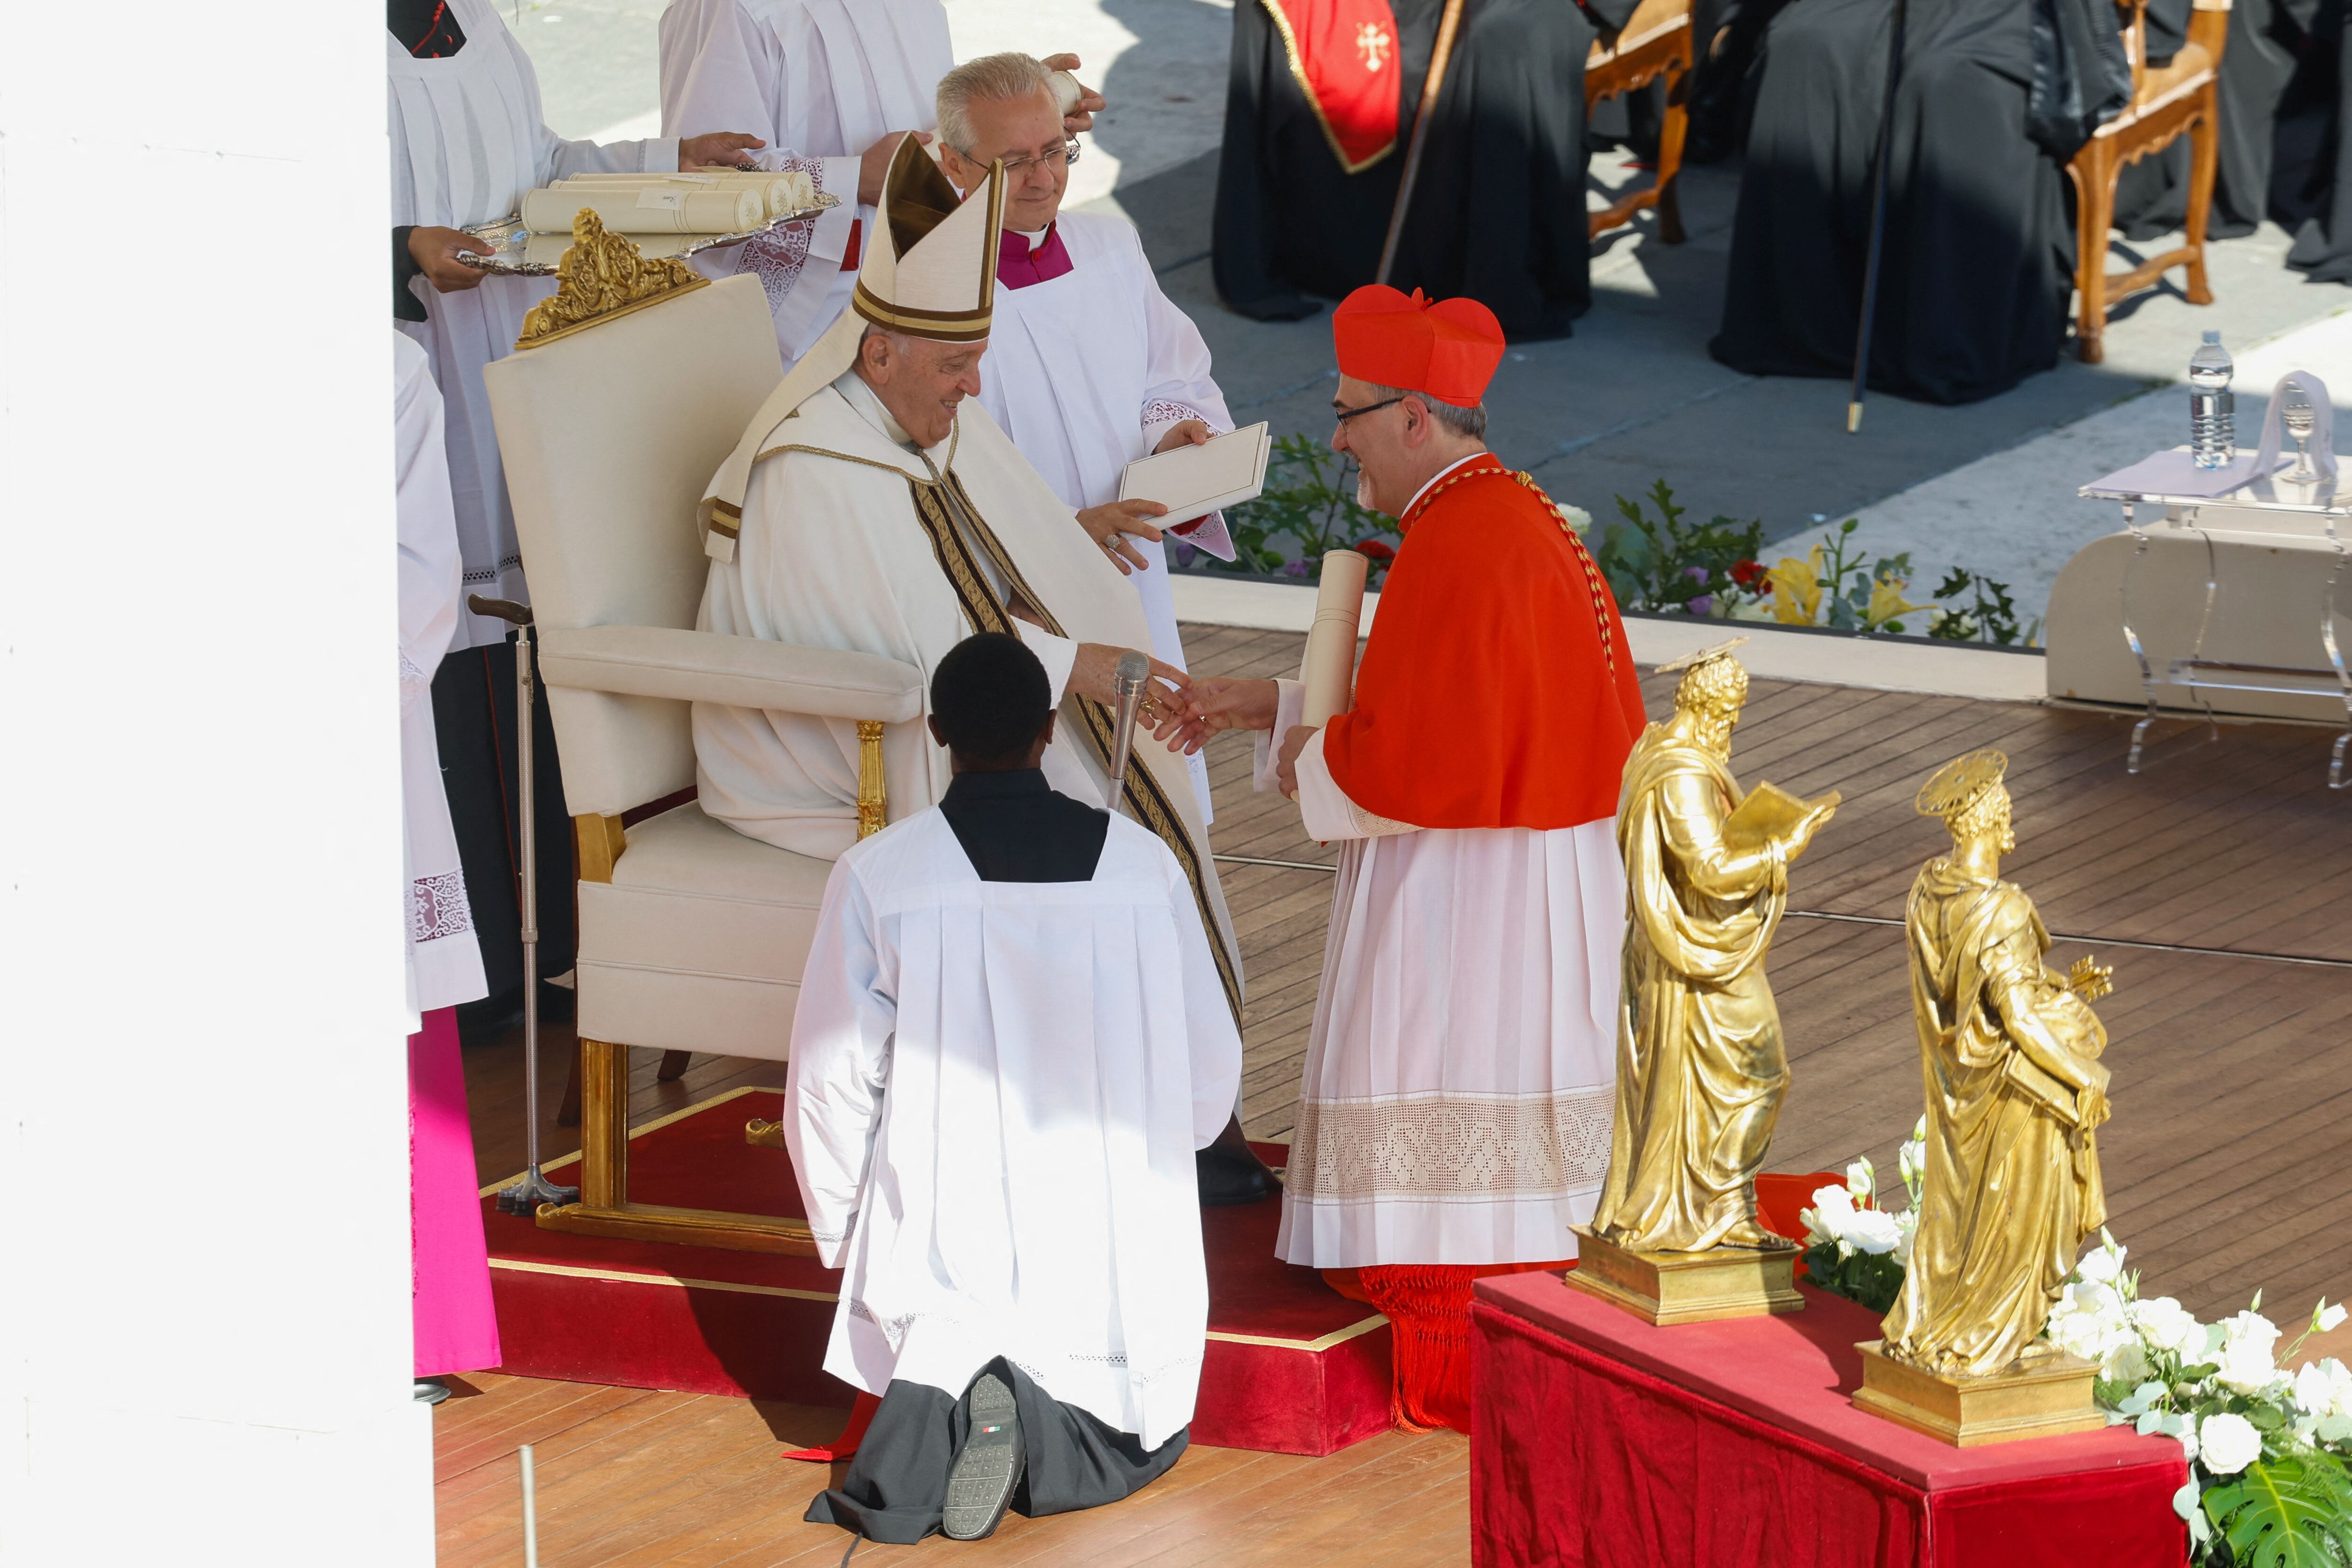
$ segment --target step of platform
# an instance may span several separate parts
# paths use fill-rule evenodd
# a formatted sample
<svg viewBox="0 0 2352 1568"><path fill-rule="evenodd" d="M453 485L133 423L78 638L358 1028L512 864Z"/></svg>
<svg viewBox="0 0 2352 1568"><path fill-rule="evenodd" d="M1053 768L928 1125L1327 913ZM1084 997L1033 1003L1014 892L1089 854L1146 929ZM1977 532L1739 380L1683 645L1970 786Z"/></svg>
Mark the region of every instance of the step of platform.
<svg viewBox="0 0 2352 1568"><path fill-rule="evenodd" d="M499 1212L490 1188L482 1200L505 1372L536 1377L848 1406L853 1391L821 1369L841 1277L812 1259L564 1234ZM1321 1456L1390 1427L1391 1355L1388 1321L1328 1288L1315 1270L1281 1264L1273 1255L1280 1204L1202 1211L1210 1292L1209 1341L1191 1436L1201 1445ZM744 1122L776 1115L782 1090L746 1088L706 1101L632 1131L629 1192L637 1202L785 1216L800 1207L785 1152L744 1144ZM576 1180L575 1155L548 1168L557 1180ZM1287 1153L1282 1145L1257 1145L1261 1156L1278 1166Z"/></svg>

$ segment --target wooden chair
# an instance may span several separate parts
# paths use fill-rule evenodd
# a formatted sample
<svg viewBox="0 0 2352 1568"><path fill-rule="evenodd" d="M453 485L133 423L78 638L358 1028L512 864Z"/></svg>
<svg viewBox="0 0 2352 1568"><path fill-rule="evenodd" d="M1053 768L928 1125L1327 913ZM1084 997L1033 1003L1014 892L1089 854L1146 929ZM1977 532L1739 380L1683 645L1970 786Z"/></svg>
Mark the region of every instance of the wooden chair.
<svg viewBox="0 0 2352 1568"><path fill-rule="evenodd" d="M1583 78L1587 115L1601 101L1635 90L1663 75L1666 85L1666 107L1661 133L1655 182L1652 186L1630 193L1605 210L1588 215L1589 238L1630 222L1638 211L1654 206L1657 208L1659 239L1674 245L1685 240L1675 187L1687 126L1686 91L1694 60L1691 0L1642 0L1623 28L1614 37L1596 40L1589 54Z"/></svg>
<svg viewBox="0 0 2352 1568"><path fill-rule="evenodd" d="M2205 263L2205 242L2218 162L2218 72L2226 42L2231 0L2195 0L2188 41L2165 67L2152 68L2146 60L2146 0L2119 0L2134 85L2131 106L2096 131L2069 164L2078 206L2078 354L2085 363L2102 362L2104 329L2111 302L2153 286L2174 266L2187 267L2186 298L2198 306L2213 302ZM2185 132L2190 136L2191 158L2184 245L2118 274L2109 274L2105 264L2122 167L2163 150Z"/></svg>

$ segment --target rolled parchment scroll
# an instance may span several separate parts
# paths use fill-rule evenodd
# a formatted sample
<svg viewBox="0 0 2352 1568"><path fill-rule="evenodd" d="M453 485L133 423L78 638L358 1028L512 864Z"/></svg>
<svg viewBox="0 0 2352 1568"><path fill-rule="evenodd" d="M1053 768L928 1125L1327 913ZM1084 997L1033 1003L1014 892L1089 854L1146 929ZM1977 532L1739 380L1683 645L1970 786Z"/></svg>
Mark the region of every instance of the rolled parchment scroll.
<svg viewBox="0 0 2352 1568"><path fill-rule="evenodd" d="M585 185L541 188L525 194L520 214L525 227L535 233L569 233L578 210L593 209L608 232L622 234L725 234L743 232L761 226L766 216L766 200L759 190L699 188L680 184L639 187Z"/></svg>
<svg viewBox="0 0 2352 1568"><path fill-rule="evenodd" d="M668 174L594 173L569 176L551 188L568 189L584 186L631 187L659 185L723 189L751 188L761 192L770 218L814 205L814 185L808 173L797 171L732 171L712 168Z"/></svg>
<svg viewBox="0 0 2352 1568"><path fill-rule="evenodd" d="M1352 706L1352 684L1369 559L1354 549L1337 549L1323 554L1316 607L1299 676L1304 691L1302 724L1319 727Z"/></svg>

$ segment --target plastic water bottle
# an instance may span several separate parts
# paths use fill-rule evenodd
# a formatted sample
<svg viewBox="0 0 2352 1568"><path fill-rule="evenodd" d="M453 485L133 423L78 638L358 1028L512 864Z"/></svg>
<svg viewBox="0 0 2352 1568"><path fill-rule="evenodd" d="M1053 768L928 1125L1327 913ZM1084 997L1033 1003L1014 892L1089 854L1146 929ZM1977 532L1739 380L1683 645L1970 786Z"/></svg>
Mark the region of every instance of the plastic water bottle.
<svg viewBox="0 0 2352 1568"><path fill-rule="evenodd" d="M2229 389L2234 364L2216 330L2207 330L2189 364L2192 452L2196 467L2210 469L2226 467L2234 458L2234 398Z"/></svg>

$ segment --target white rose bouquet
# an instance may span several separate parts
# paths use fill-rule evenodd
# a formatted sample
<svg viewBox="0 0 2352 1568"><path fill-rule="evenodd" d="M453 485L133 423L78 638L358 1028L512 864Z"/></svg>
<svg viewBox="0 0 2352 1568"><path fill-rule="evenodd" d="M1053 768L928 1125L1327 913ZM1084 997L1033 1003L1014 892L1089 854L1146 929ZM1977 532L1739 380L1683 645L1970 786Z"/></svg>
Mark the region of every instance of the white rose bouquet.
<svg viewBox="0 0 2352 1568"><path fill-rule="evenodd" d="M1876 1207L1875 1168L1865 1155L1848 1166L1845 1184L1816 1189L1813 1207L1800 1212L1807 1231L1804 1259L1809 1281L1819 1288L1850 1298L1874 1312L1886 1312L1899 1294L1910 1255L1925 1167L1925 1117L1898 1153L1898 1166L1909 1195L1909 1207L1894 1214Z"/></svg>
<svg viewBox="0 0 2352 1568"><path fill-rule="evenodd" d="M2126 1249L2104 1230L2065 1283L2044 1333L2058 1346L2101 1364L2095 1390L2112 1424L2133 1424L2141 1434L2170 1436L2181 1442L2191 1463L2191 1478L2173 1500L2189 1529L2193 1562L2210 1564L2352 1564L2352 1371L2330 1357L2290 1375L2280 1369L2312 1333L2328 1332L2347 1321L2346 1308L2320 1301L2306 1330L2280 1354L2281 1330L2261 1314L2259 1291L2249 1308L2217 1324L2201 1324L2171 1297L2140 1299L2137 1275L2121 1268Z"/></svg>

